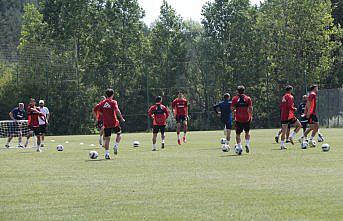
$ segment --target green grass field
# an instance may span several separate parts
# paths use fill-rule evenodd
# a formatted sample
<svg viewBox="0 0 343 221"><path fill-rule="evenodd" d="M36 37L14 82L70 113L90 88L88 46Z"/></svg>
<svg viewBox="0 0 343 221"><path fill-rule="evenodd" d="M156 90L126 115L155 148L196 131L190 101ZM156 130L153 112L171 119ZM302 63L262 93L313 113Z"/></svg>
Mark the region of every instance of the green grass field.
<svg viewBox="0 0 343 221"><path fill-rule="evenodd" d="M236 156L232 149L227 153L221 152L220 138L223 137L222 131L210 132L191 132L186 145L176 146L175 133L167 133L167 149L151 152L151 134L124 134L118 156L109 160L103 160L104 151L97 147L91 147L90 144L97 144L97 136L73 136L47 137L47 147L41 154L32 149L0 149L0 220L158 220L312 220L343 220L343 158L342 129L322 129L327 141L331 146L331 151L324 153L320 147L303 150L297 145L281 152L278 144L272 143L276 130L252 130L252 150L250 154L245 153L241 156ZM99 160L89 160L88 155L90 150L97 150L100 156ZM56 144L63 144L66 149L62 152L56 152ZM134 140L141 141L141 147L135 149L131 147ZM5 139L1 139L1 146L5 144Z"/></svg>

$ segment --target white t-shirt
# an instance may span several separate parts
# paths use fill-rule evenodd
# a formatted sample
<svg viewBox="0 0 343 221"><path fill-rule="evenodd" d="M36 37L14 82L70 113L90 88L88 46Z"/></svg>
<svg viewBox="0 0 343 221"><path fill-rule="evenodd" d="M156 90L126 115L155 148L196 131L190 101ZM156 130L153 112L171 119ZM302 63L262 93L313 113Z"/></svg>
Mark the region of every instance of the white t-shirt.
<svg viewBox="0 0 343 221"><path fill-rule="evenodd" d="M46 107L39 107L40 112L44 115L45 119L46 119L47 114L49 114L49 109ZM42 119L39 117L39 125L45 125L46 123L46 121Z"/></svg>

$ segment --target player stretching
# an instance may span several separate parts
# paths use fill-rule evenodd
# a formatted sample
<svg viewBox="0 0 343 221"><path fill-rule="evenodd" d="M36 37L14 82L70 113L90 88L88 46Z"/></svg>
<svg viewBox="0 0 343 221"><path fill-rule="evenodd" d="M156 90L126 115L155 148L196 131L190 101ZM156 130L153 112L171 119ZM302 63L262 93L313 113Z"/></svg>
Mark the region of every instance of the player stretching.
<svg viewBox="0 0 343 221"><path fill-rule="evenodd" d="M28 145L28 143L31 136L36 136L37 138L37 152L41 152L40 144L41 142L39 134L39 117L43 118L44 120L44 116L39 110L36 106L36 102L35 99L31 98L30 99L29 105L27 108L28 123L29 131L25 145L25 149Z"/></svg>
<svg viewBox="0 0 343 221"><path fill-rule="evenodd" d="M162 104L162 98L163 97L159 96L155 98L156 104L151 106L148 111L149 118L150 117L153 121L153 135L152 142L153 144L152 151L156 151L156 141L157 135L159 131L161 132L161 136L162 142L161 148L164 149L165 145L165 131L166 121L169 116L169 112L167 108Z"/></svg>
<svg viewBox="0 0 343 221"><path fill-rule="evenodd" d="M281 105L281 122L282 126L281 145L281 150L283 150L287 149L285 145L286 132L287 132L289 125L294 126L295 126L295 128L291 135L290 134L289 140L292 145L294 145L294 137L296 134L301 128L301 124L297 118L296 118L294 113L296 109L294 106L294 99L292 94L293 87L289 85L284 89L286 90L285 94L282 98Z"/></svg>
<svg viewBox="0 0 343 221"><path fill-rule="evenodd" d="M213 108L216 114L220 117L222 122L224 125L224 133L226 133L226 141L225 145L229 145L230 140L231 136L232 122L232 115L231 106L232 102L230 100L230 95L229 93L225 93L223 98L225 98L221 102L213 106ZM218 107L219 109L221 111L218 111Z"/></svg>
<svg viewBox="0 0 343 221"><path fill-rule="evenodd" d="M121 130L117 116L118 115L121 121L125 123L125 120L122 115L117 103L117 101L113 99L114 93L115 92L111 89L107 89L105 93L106 95L106 99L102 101L94 107L93 112L94 117L98 111L103 115L104 132L105 140L105 159L110 159L109 148L110 140L112 132L116 133L116 139L114 147L114 155L118 154L119 145L121 138Z"/></svg>
<svg viewBox="0 0 343 221"><path fill-rule="evenodd" d="M99 131L99 142L100 148L104 146L103 145L105 138L103 135L104 134L103 119L103 115L98 111L97 111L94 117L96 118L97 122L97 124L96 125ZM101 101L105 100L106 98L107 97L103 96L101 97Z"/></svg>
<svg viewBox="0 0 343 221"><path fill-rule="evenodd" d="M236 140L237 144L241 149L242 147L241 142L241 138L240 136L244 129L245 133L246 144L245 146L246 152L249 153L250 151L250 125L252 118L252 110L253 112L252 102L250 97L244 94L245 88L242 84L236 88L238 93L237 95L233 97L232 102L232 110L234 114L236 131Z"/></svg>
<svg viewBox="0 0 343 221"><path fill-rule="evenodd" d="M319 129L319 123L318 118L316 112L316 100L318 89L318 85L312 85L310 89L311 91L308 97L308 100L306 105L305 114L309 124L310 124L310 126L304 133L304 137L308 137L307 136L312 130L311 138L310 136L309 143L312 145L310 146L315 146L313 140L313 139L318 131ZM323 141L324 140L322 136L318 134L319 141Z"/></svg>
<svg viewBox="0 0 343 221"><path fill-rule="evenodd" d="M44 147L44 141L46 132L46 128L48 124L50 115L49 109L45 106L44 107L45 103L44 100L40 100L39 103L39 108L38 108L41 113L42 113L43 117L39 117L39 132L38 136L40 137L41 142L40 146L43 147Z"/></svg>
<svg viewBox="0 0 343 221"><path fill-rule="evenodd" d="M183 136L183 142L186 143L187 124L188 118L188 103L187 99L185 99L184 95L180 92L179 91L178 97L172 103L172 107L177 124L176 122L176 124L178 144L181 145L180 132L181 128L181 124L183 124L184 135Z"/></svg>
<svg viewBox="0 0 343 221"><path fill-rule="evenodd" d="M14 108L9 114L10 118L14 121L10 123L9 128L9 135L7 143L4 147L8 148L10 147L10 143L14 135L18 134L18 146L19 148L23 148L24 147L22 144L22 130L21 132L22 127L21 123L17 121L24 120L25 116L24 103L20 103L19 102L18 107Z"/></svg>

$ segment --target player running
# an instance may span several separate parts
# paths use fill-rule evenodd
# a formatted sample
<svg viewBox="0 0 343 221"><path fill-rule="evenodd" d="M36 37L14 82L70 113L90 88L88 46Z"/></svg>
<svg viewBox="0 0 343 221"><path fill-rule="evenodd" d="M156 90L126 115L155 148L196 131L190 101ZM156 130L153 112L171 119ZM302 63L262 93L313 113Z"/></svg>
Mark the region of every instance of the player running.
<svg viewBox="0 0 343 221"><path fill-rule="evenodd" d="M310 89L311 91L308 97L307 104L306 102L305 114L309 124L310 124L310 126L304 133L304 137L308 137L307 136L312 130L311 138L310 136L309 143L312 145L310 146L315 146L315 144L313 140L315 136L319 129L319 123L318 118L316 112L316 100L318 89L318 85L314 85L316 84L312 85ZM318 140L322 141L325 139L322 137L323 136L318 134Z"/></svg>
<svg viewBox="0 0 343 221"><path fill-rule="evenodd" d="M153 136L152 141L153 145L152 147L152 151L156 151L156 141L157 135L159 131L161 132L161 136L162 142L161 148L164 149L165 147L165 133L166 121L169 116L169 111L162 103L162 98L161 96L157 96L155 100L156 104L151 106L148 111L148 115L153 121Z"/></svg>
<svg viewBox="0 0 343 221"><path fill-rule="evenodd" d="M117 118L117 114L122 122L126 122L122 115L117 103L117 101L113 99L114 93L113 89L107 89L105 93L106 95L106 99L102 101L95 106L93 110L93 115L96 116L96 113L99 112L103 115L103 125L104 129L105 145L105 159L110 159L109 148L110 140L112 132L116 133L116 139L114 147L114 155L118 154L119 145L121 138L121 130L119 122Z"/></svg>
<svg viewBox="0 0 343 221"><path fill-rule="evenodd" d="M41 142L39 134L39 117L40 117L44 119L44 115L39 111L38 107L36 107L36 103L35 99L31 98L28 106L27 109L28 122L29 132L27 136L27 139L25 145L25 149L28 145L28 143L31 136L36 136L37 138L37 152L41 152L42 151L40 147Z"/></svg>
<svg viewBox="0 0 343 221"><path fill-rule="evenodd" d="M99 131L99 142L100 148L103 147L103 144L105 140L104 134L103 119L103 115L99 112L101 111L97 111L95 115L96 116L94 116L97 121L97 125L96 123L97 128ZM105 100L106 98L105 96L101 96L101 101Z"/></svg>
<svg viewBox="0 0 343 221"><path fill-rule="evenodd" d="M245 146L246 152L249 153L250 151L250 125L252 118L253 107L252 106L252 101L250 97L244 94L245 90L245 86L241 85L237 87L237 89L238 94L237 95L233 97L232 102L232 107L231 107L234 114L235 123L236 131L236 141L239 148L242 148L241 140L240 136L244 129L245 135L246 144Z"/></svg>
<svg viewBox="0 0 343 221"><path fill-rule="evenodd" d="M22 125L20 121L25 119L25 114L24 103L19 103L18 106L13 109L9 113L10 118L13 122L10 123L9 128L9 136L6 144L5 147L8 148L10 147L10 143L13 138L17 133L18 135L18 145L17 147L21 148L25 147L22 144Z"/></svg>
<svg viewBox="0 0 343 221"><path fill-rule="evenodd" d="M46 132L46 128L48 124L50 116L50 114L49 110L45 105L44 99L39 101L39 106L38 108L41 113L44 116L40 117L39 118L39 132L38 137L40 137L41 142L40 147L44 147L44 141Z"/></svg>
<svg viewBox="0 0 343 221"><path fill-rule="evenodd" d="M178 96L172 103L172 107L177 124L176 122L176 124L178 144L181 145L180 133L181 129L181 123L183 126L184 133L183 138L183 142L186 143L187 124L188 118L188 103L187 98L186 100L184 96L180 91L178 95Z"/></svg>
<svg viewBox="0 0 343 221"><path fill-rule="evenodd" d="M224 126L224 132L226 135L226 141L224 145L229 145L230 140L231 136L232 122L232 112L231 108L232 102L230 99L230 95L229 93L225 93L223 97L223 101L222 101L217 104L213 106L213 108L216 114L220 117L222 122ZM217 110L219 109L220 111Z"/></svg>
<svg viewBox="0 0 343 221"><path fill-rule="evenodd" d="M294 126L295 126L295 128L289 138L291 144L294 145L294 137L296 134L301 128L301 124L297 118L295 117L295 113L296 109L294 106L294 98L292 94L293 88L292 86L288 85L285 89L286 91L282 99L280 107L281 107L281 122L282 126L281 145L281 150L285 150L287 149L285 145L286 132L287 132L289 125Z"/></svg>

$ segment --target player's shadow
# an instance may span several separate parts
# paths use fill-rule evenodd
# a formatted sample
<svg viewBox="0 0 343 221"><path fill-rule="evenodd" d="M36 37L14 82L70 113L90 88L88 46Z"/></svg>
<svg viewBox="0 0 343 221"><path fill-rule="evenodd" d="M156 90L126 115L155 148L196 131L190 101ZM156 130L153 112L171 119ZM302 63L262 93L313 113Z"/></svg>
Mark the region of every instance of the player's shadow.
<svg viewBox="0 0 343 221"><path fill-rule="evenodd" d="M244 157L244 155L230 154L226 154L228 155L222 155L219 157Z"/></svg>
<svg viewBox="0 0 343 221"><path fill-rule="evenodd" d="M112 161L113 159L108 160L106 159L87 159L89 160L85 160L85 162L95 162L108 161Z"/></svg>

